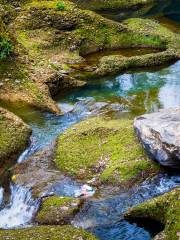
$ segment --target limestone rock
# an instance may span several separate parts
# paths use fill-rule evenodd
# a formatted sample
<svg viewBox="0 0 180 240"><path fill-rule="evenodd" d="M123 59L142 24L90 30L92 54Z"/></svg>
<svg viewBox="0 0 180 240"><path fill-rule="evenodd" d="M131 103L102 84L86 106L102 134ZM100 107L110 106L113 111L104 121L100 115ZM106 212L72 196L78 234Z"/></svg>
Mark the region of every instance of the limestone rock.
<svg viewBox="0 0 180 240"><path fill-rule="evenodd" d="M177 109L172 109L162 110L158 112L150 114L146 114L136 118L134 124L134 126L140 139L144 146L144 147L153 158L158 161L161 165L173 168L180 168L180 108L175 108Z"/></svg>

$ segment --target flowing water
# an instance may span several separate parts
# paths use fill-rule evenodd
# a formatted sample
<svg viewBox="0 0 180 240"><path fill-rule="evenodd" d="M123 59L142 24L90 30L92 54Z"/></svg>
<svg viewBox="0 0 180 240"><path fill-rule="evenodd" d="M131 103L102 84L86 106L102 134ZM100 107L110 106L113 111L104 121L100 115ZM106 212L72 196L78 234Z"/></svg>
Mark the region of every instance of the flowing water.
<svg viewBox="0 0 180 240"><path fill-rule="evenodd" d="M172 65L161 69L145 70L138 72L130 72L113 77L109 77L97 80L88 80L88 84L82 88L74 90L65 95L61 95L56 99L60 107L65 112L64 116L56 116L52 114L44 113L39 112L33 109L21 106L14 106L3 103L1 105L7 108L21 117L32 127L33 131L29 148L19 157L18 162L24 161L35 152L49 144L53 140L62 132L73 124L78 122L90 116L95 116L99 114L107 114L112 117L121 118L133 118L138 115L149 112L154 112L161 108L166 108L180 106L180 60ZM80 226L92 232L103 240L136 240L150 240L154 233L152 229L149 231L129 223L123 219L123 215L127 210L130 207L168 191L173 188L180 185L180 175L175 175L161 174L150 180L146 181L139 186L131 189L126 192L121 193L104 197L94 197L88 200L72 222L76 226ZM13 228L27 226L32 223L33 216L37 212L39 205L39 200L33 199L30 190L23 187L11 184L10 189L11 193L9 203L6 202L4 196L4 189L0 186L0 228ZM81 186L67 177L60 184L54 185L52 191L58 195L74 196L76 192ZM164 9L165 15L178 22L178 9L172 7L172 11ZM169 20L168 22L170 29L174 26L174 31L178 32L180 27ZM93 62L92 56L89 61Z"/></svg>

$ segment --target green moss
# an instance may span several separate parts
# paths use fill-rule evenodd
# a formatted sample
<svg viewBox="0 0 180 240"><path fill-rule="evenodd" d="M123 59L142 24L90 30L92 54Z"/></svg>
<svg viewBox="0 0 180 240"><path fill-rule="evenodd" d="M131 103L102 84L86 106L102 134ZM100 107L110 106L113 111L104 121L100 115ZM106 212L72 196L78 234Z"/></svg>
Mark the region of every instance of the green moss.
<svg viewBox="0 0 180 240"><path fill-rule="evenodd" d="M129 211L126 215L126 219L139 217L142 218L150 218L158 221L165 225L164 234L164 240L177 240L179 239L178 234L180 231L180 188L178 188L174 190L161 196L148 201L143 203L143 204L136 206L129 210Z"/></svg>
<svg viewBox="0 0 180 240"><path fill-rule="evenodd" d="M79 209L79 205L80 203L79 199L76 199L68 197L60 197L55 196L47 198L43 201L39 212L36 218L36 221L41 224L46 224L50 225L57 224L63 225L61 224L68 224L74 215Z"/></svg>
<svg viewBox="0 0 180 240"><path fill-rule="evenodd" d="M75 228L71 226L67 225L68 226L41 226L30 228L14 230L1 230L0 233L0 238L2 239L25 240L29 239L34 240L43 240L47 239L56 240L70 240L74 239L74 240L78 239L87 240L95 240L96 238L91 234L84 231L85 230Z"/></svg>
<svg viewBox="0 0 180 240"><path fill-rule="evenodd" d="M4 24L0 18L0 61L4 60L4 59L8 58L8 56L12 53L13 49L13 45L12 40Z"/></svg>
<svg viewBox="0 0 180 240"><path fill-rule="evenodd" d="M0 153L1 165L2 167L5 162L7 168L12 165L12 161L16 160L17 156L24 150L28 143L31 132L31 129L20 119L13 114L1 108L0 109ZM3 167L0 171L0 175L2 173L3 169Z"/></svg>
<svg viewBox="0 0 180 240"><path fill-rule="evenodd" d="M78 3L83 6L87 8L89 8L93 10L116 10L117 8L120 9L130 9L135 7L139 5L145 6L151 4L155 2L154 0L112 0L102 0L100 1L96 0L84 1L80 0L82 1L76 1L78 5Z"/></svg>
<svg viewBox="0 0 180 240"><path fill-rule="evenodd" d="M173 62L179 58L178 52L173 49L168 49L168 50L150 54L147 54L140 56L125 57L120 55L116 55L106 56L100 59L100 61L98 67L95 72L95 75L103 76L109 74L113 75L114 74L125 71L129 69L133 69L145 67L151 67L158 66Z"/></svg>
<svg viewBox="0 0 180 240"><path fill-rule="evenodd" d="M127 25L129 30L136 32L137 31L143 35L146 33L146 35L147 39L153 37L155 42L160 42L161 40L161 44L168 42L174 41L175 43L175 38L178 36L172 32L168 29L157 23L158 22L150 19L133 18L125 21L123 23Z"/></svg>
<svg viewBox="0 0 180 240"><path fill-rule="evenodd" d="M56 6L57 9L60 10L65 10L65 4L62 2L58 2Z"/></svg>
<svg viewBox="0 0 180 240"><path fill-rule="evenodd" d="M152 170L156 171L158 169L156 164L147 158L141 146L136 138L133 128L133 123L129 120L107 120L100 118L94 118L82 122L74 126L59 137L55 160L58 167L63 171L73 176L86 179L92 178L95 175L100 174L99 178L103 181L115 182L117 183L123 181L129 180L146 170Z"/></svg>
<svg viewBox="0 0 180 240"><path fill-rule="evenodd" d="M35 7L41 8L45 9L44 8L48 9L59 10L57 7L58 4L61 3L64 7L63 11L64 10L69 11L67 10L72 10L72 9L74 6L74 4L69 1L63 0L65 1L58 2L60 1L56 0L52 1L53 0L48 1L44 0L46 1L32 1L26 5L25 4L24 9ZM61 15L64 12L60 12Z"/></svg>
<svg viewBox="0 0 180 240"><path fill-rule="evenodd" d="M44 206L44 208L52 206L62 206L68 202L72 201L73 198L69 197L60 197L54 196L49 198L48 198L43 202L42 209Z"/></svg>

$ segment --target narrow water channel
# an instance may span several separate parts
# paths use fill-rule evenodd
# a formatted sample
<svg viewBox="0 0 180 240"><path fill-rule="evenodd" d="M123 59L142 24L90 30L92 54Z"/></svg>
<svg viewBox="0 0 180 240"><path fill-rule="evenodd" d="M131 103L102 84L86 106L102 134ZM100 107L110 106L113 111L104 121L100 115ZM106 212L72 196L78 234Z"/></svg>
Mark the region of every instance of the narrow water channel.
<svg viewBox="0 0 180 240"><path fill-rule="evenodd" d="M87 85L82 88L70 91L68 94L58 96L56 100L60 107L64 112L64 116L57 116L47 113L42 113L30 108L19 106L19 107L1 103L1 106L5 107L15 113L31 126L33 131L30 145L17 161L20 162L24 161L30 156L50 143L62 132L73 124L78 122L86 118L100 114L107 114L114 118L133 118L139 114L154 112L161 108L175 107L180 106L180 60L172 65L161 69L147 70L143 70L139 72L131 72L112 77L95 80L89 80ZM131 189L123 193L96 198L92 198L87 201L81 210L75 217L72 223L78 227L82 227L92 232L102 240L150 240L157 230L148 231L133 224L129 223L122 218L127 209L148 199L152 198L170 190L180 185L180 174L161 174L150 180L146 181L139 186ZM22 187L10 184L11 193L8 205L4 200L4 189L0 187L0 228L8 229L31 225L33 224L32 220L39 207L39 200L32 198L30 190ZM56 195L73 195L75 189L79 185L68 179L56 189ZM178 17L172 12L166 11L166 15L172 19L178 21ZM179 24L174 28L178 33ZM173 23L168 22L172 28ZM93 61L93 58L88 61Z"/></svg>

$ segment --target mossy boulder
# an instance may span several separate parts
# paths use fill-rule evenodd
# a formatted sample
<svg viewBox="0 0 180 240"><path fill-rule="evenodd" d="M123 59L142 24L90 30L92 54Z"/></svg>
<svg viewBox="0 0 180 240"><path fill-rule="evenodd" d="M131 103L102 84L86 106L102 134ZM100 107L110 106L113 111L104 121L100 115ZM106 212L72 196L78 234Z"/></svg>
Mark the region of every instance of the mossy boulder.
<svg viewBox="0 0 180 240"><path fill-rule="evenodd" d="M3 161L16 156L26 147L30 137L31 131L30 127L27 125L19 118L12 113L7 111L7 110L0 108L0 153L1 165Z"/></svg>
<svg viewBox="0 0 180 240"><path fill-rule="evenodd" d="M80 201L79 199L75 199L68 197L60 197L54 196L43 200L40 210L37 215L36 220L39 224L54 225L60 225L69 224L75 214L76 213L77 213L79 209Z"/></svg>
<svg viewBox="0 0 180 240"><path fill-rule="evenodd" d="M29 126L27 125L19 118L12 113L7 111L7 110L0 108L0 154L1 166L0 175L6 172L4 172L8 167L12 166L12 164L16 159L21 152L25 149L29 141L30 136L31 134L31 130ZM1 180L4 181L3 177Z"/></svg>
<svg viewBox="0 0 180 240"><path fill-rule="evenodd" d="M95 237L91 234L84 231L85 230L75 228L69 225L65 225L67 226L42 226L13 230L1 230L0 233L0 238L6 240L4 239L20 240L18 239L25 240L29 239L34 240L43 240L47 239L56 240L62 239L60 240L72 240L72 239L76 240L80 239L85 240L96 240L96 237Z"/></svg>
<svg viewBox="0 0 180 240"><path fill-rule="evenodd" d="M84 180L88 180L95 177L101 182L113 183L117 184L126 182L135 179L142 180L144 175L146 176L158 171L159 168L157 164L148 159L144 152L135 135L132 121L125 119L110 120L99 117L89 119L75 125L66 131L59 137L55 157L55 162L60 170L74 177Z"/></svg>
<svg viewBox="0 0 180 240"><path fill-rule="evenodd" d="M163 233L158 237L155 239L161 239L161 235L163 240L177 240L179 239L180 231L180 188L176 188L170 192L158 197L143 203L137 206L136 206L129 210L125 217L132 220L138 218L142 219L143 222L143 218L149 219L153 219L161 223L165 226Z"/></svg>

